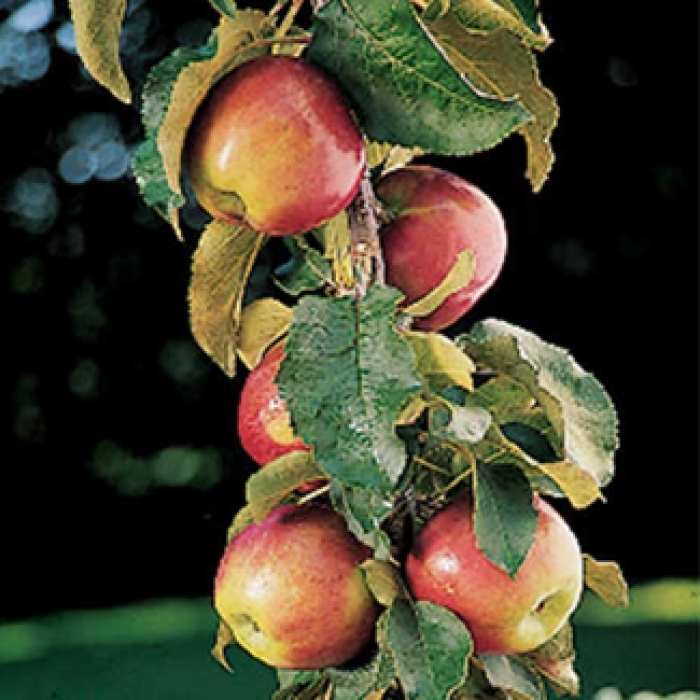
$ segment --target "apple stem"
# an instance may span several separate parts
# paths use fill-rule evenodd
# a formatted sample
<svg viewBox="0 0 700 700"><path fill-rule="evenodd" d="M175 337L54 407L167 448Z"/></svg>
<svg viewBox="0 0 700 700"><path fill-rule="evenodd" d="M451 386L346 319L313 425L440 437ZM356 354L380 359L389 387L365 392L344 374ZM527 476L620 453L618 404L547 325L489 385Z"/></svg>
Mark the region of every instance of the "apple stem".
<svg viewBox="0 0 700 700"><path fill-rule="evenodd" d="M358 193L348 209L351 233L351 252L354 266L358 273L359 277L356 288L357 295L362 298L371 284L385 284L385 268L382 250L379 240L379 206L372 186L369 168L366 168Z"/></svg>

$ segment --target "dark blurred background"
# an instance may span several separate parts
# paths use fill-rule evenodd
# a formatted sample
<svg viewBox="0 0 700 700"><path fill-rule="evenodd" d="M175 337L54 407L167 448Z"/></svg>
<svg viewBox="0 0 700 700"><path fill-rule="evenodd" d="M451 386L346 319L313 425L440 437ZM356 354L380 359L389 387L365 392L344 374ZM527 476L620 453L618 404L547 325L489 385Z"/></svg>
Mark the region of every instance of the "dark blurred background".
<svg viewBox="0 0 700 700"><path fill-rule="evenodd" d="M0 0L0 218L3 234L5 372L1 527L3 574L0 621L67 609L107 606L165 596L207 596L229 522L243 499L243 483L253 468L238 446L233 426L240 379L229 380L203 355L190 336L186 303L191 247L178 242L169 227L142 203L128 169L129 155L142 136L137 108L122 105L87 77L77 57L65 3L48 0ZM694 3L669 2L651 12L631 0L611 0L584 11L569 4L543 2L543 14L556 43L539 59L543 82L557 95L563 116L552 140L558 161L542 192L534 196L524 178L525 150L517 136L487 154L441 163L475 181L500 204L510 228L510 255L500 281L464 323L496 315L566 348L608 388L621 416L621 439L616 478L606 491L607 501L580 513L565 511L588 553L619 561L631 584L666 577L697 577L698 493L697 41ZM215 19L208 2L131 1L122 42L125 67L137 95L150 66L179 43L201 43ZM193 231L202 223L197 210L187 208L183 219Z"/></svg>

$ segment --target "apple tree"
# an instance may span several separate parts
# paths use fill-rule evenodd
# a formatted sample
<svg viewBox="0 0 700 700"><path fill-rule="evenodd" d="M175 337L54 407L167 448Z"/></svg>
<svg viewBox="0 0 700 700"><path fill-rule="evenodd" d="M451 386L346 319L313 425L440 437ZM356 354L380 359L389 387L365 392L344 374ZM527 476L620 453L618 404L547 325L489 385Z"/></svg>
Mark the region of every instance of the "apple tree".
<svg viewBox="0 0 700 700"><path fill-rule="evenodd" d="M221 622L212 653L226 667L226 647L237 643L279 670L276 700L449 699L504 696L543 700L548 693L578 694L572 618L584 586L612 605L626 605L626 585L618 565L581 553L577 540L550 505L559 500L580 510L597 501L613 476L619 424L613 402L599 381L563 349L506 320L474 317L479 298L498 280L509 238L515 236L486 192L444 169L444 164L494 148L509 137L525 140L523 171L536 197L555 163L550 139L560 112L555 96L541 81L537 60L552 42L537 0L273 0L254 7L232 0L212 0L201 9L216 18L206 44L179 47L153 67L139 97L144 136L131 164L141 197L169 223L178 239L195 241L187 301L193 338L227 376L245 373L238 436L260 467L247 479L245 506L233 516L214 591ZM127 0L70 0L80 57L93 77L125 103L135 99L118 54ZM193 201L209 213L202 231L187 230L180 210ZM523 603L509 618L481 619L479 610L498 610L498 596ZM370 629L359 649L336 631L347 617L351 629ZM478 631L486 625L492 638L518 640L514 645L486 646ZM253 612L250 591L279 591ZM457 525L440 526L457 504L467 504ZM548 605L564 579L569 592L562 604ZM554 520L565 550L546 542ZM466 313L474 320L468 331L450 332ZM255 556L260 566L234 565L239 552L244 562ZM288 652L304 635L306 654Z"/></svg>

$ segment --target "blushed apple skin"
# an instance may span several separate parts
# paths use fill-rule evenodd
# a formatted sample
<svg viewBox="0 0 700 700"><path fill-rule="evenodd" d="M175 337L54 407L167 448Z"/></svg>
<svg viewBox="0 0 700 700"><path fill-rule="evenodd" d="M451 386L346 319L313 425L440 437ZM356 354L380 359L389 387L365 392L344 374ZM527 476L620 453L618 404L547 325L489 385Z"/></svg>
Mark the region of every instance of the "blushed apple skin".
<svg viewBox="0 0 700 700"><path fill-rule="evenodd" d="M291 235L307 231L330 219L344 209L357 193L365 169L365 150L361 134L352 118L343 95L335 84L319 69L302 60L284 56L264 56L240 65L215 85L193 121L186 149L188 174L197 200L214 218L246 223L253 228L272 236Z"/></svg>
<svg viewBox="0 0 700 700"><path fill-rule="evenodd" d="M494 564L478 549L473 523L473 508L470 498L460 496L436 515L421 531L406 561L406 575L409 588L417 599L430 601L450 609L464 621L473 636L476 652L484 654L515 654L527 652L542 645L562 628L579 602L583 583L582 555L576 538L562 517L543 499L535 497L534 504L539 516L534 544L514 579Z"/></svg>
<svg viewBox="0 0 700 700"><path fill-rule="evenodd" d="M378 197L395 218L381 230L381 241L386 262L387 282L404 292L406 305L413 303L437 287L454 265L459 254L466 249L473 250L475 261L474 276L467 286L451 295L430 315L415 319L414 328L430 331L439 331L453 324L472 308L498 278L504 264L507 250L507 232L502 214L493 201L479 188L455 174L432 166L411 165L390 172L379 180L376 187Z"/></svg>
<svg viewBox="0 0 700 700"><path fill-rule="evenodd" d="M244 382L240 392L237 419L237 426L240 443L249 456L261 467L289 452L311 449L292 430L291 419L284 400L280 396L275 381L281 363L284 358L284 342L279 342L267 351L258 365L252 369Z"/></svg>
<svg viewBox="0 0 700 700"><path fill-rule="evenodd" d="M272 511L263 522L250 525L230 542L221 560L215 580L214 604L217 611L233 632L238 643L255 657L275 668L312 669L341 665L356 657L373 638L379 607L368 589L359 566L372 552L350 534L341 515L321 504L283 505Z"/></svg>

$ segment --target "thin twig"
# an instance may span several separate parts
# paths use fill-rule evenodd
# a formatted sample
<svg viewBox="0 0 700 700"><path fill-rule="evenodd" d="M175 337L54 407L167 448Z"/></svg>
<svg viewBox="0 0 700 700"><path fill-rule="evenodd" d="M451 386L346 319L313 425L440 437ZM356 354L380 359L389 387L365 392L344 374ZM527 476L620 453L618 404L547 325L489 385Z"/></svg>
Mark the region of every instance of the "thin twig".
<svg viewBox="0 0 700 700"><path fill-rule="evenodd" d="M358 275L357 296L364 296L371 284L385 284L385 268L383 255L379 239L379 226L378 205L371 182L369 169L366 169L359 191L349 208L349 214L351 233L351 252L354 266Z"/></svg>

